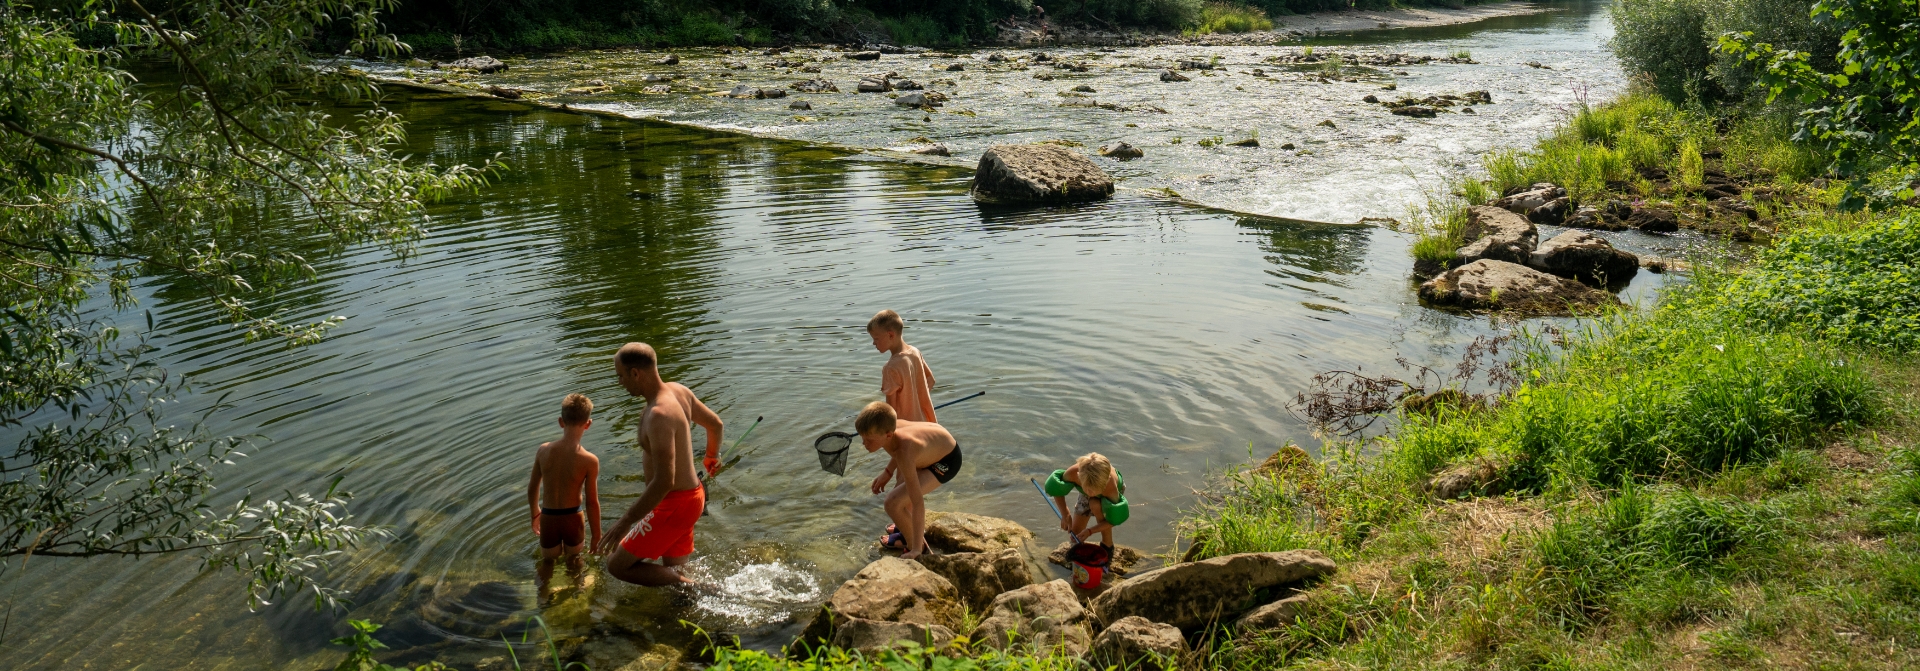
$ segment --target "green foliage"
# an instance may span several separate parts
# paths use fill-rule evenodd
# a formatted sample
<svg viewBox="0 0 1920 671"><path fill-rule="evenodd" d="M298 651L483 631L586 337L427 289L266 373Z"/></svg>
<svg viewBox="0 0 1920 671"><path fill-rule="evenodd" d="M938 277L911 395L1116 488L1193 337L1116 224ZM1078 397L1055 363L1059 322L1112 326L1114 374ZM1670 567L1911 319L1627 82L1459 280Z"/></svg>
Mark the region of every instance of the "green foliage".
<svg viewBox="0 0 1920 671"><path fill-rule="evenodd" d="M133 279L154 273L193 293L252 338L276 338L292 346L313 342L344 318L294 325L255 310L253 301L314 278L312 263L356 245L382 246L402 256L424 231L426 201L479 186L484 170L414 163L395 153L405 139L401 120L375 103L350 120L333 118L303 98L374 102L378 90L363 76L310 58L309 47L332 35L354 51L397 56L402 46L377 30L383 0L299 0L238 10L215 0L169 2L164 20L134 3L107 13L84 3L72 14L4 2L0 25L0 203L0 291L6 306L0 339L0 426L20 427L0 475L0 556L78 557L200 552L208 565L246 573L250 598L257 603L312 587L317 607L334 597L308 577L331 557L376 532L349 524L341 493L258 498L239 492L214 505L215 474L248 440L207 435L201 418L169 417L159 409L186 385L145 360L149 347L119 343L119 331L82 315L80 305L98 293L114 308L131 308ZM171 72L142 85L122 67L137 56ZM83 46L75 37L114 34L104 45Z"/></svg>
<svg viewBox="0 0 1920 671"><path fill-rule="evenodd" d="M1683 140L1676 156L1675 168L1672 172L1675 183L1685 190L1698 190L1704 183L1704 161L1698 146L1692 139Z"/></svg>
<svg viewBox="0 0 1920 671"><path fill-rule="evenodd" d="M1257 31L1271 30L1274 24L1261 9L1225 2L1212 2L1203 6L1197 27L1188 32L1196 34L1227 33L1243 33Z"/></svg>
<svg viewBox="0 0 1920 671"><path fill-rule="evenodd" d="M965 33L948 33L940 23L925 15L908 15L897 18L884 18L880 20L897 44L933 46L963 45L967 39Z"/></svg>
<svg viewBox="0 0 1920 671"><path fill-rule="evenodd" d="M1818 142L1825 148L1836 171L1852 179L1840 206L1850 211L1867 205L1871 173L1887 165L1899 176L1895 199L1913 196L1912 180L1920 175L1920 76L1913 73L1913 63L1920 62L1920 31L1915 31L1912 7L1893 0L1821 0L1814 8L1815 17L1842 32L1839 52L1831 65L1820 62L1816 54L1762 41L1753 30L1720 36L1720 52L1764 65L1757 81L1766 88L1769 103L1782 98L1793 99L1809 107L1800 120L1798 136Z"/></svg>
<svg viewBox="0 0 1920 671"><path fill-rule="evenodd" d="M714 662L706 668L718 671L1066 671L1075 671L1086 668L1080 659L1062 652L1036 655L987 649L977 650L965 656L953 657L918 646L909 645L897 650L887 651L872 657L840 649L811 650L805 657L776 656L761 651L722 647L713 650Z"/></svg>
<svg viewBox="0 0 1920 671"><path fill-rule="evenodd" d="M1750 270L1735 279L1725 295L1726 309L1746 320L1772 328L1799 331L1840 342L1900 352L1920 351L1920 213L1910 211L1895 215L1881 216L1849 228L1837 222L1810 225L1792 232L1761 253Z"/></svg>
<svg viewBox="0 0 1920 671"><path fill-rule="evenodd" d="M1718 98L1718 85L1707 77L1714 59L1705 27L1713 4L1708 0L1622 0L1613 7L1612 18L1616 32L1611 44L1612 49L1629 71L1646 75L1657 92L1669 101L1679 102Z"/></svg>
<svg viewBox="0 0 1920 671"><path fill-rule="evenodd" d="M1533 550L1542 569L1554 578L1568 618L1581 619L1614 606L1624 585L1653 581L1668 588L1685 588L1691 581L1674 572L1713 570L1717 561L1740 547L1767 543L1777 536L1785 515L1767 506L1750 504L1739 500L1701 496L1689 490L1651 490L1629 487L1602 503L1560 518L1537 540Z"/></svg>

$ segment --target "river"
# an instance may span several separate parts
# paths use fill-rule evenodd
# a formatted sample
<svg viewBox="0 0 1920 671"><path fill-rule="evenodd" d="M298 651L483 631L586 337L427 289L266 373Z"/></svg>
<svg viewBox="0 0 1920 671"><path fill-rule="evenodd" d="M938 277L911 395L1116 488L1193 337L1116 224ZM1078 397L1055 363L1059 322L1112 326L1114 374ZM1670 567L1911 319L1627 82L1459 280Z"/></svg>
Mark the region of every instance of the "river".
<svg viewBox="0 0 1920 671"><path fill-rule="evenodd" d="M14 606L5 652L13 668L317 669L331 664L343 617L376 620L398 663L440 658L462 669L508 668L501 636L518 640L537 613L569 652L598 659L651 648L670 656L699 646L680 619L760 649L786 644L831 589L868 561L885 517L865 487L882 462L857 453L845 478L821 472L808 445L876 394L881 363L861 328L878 308L898 309L939 379L935 400L988 392L940 415L968 448L963 474L929 497L929 507L1007 517L1042 531L1053 517L1028 482L1091 450L1109 455L1126 475L1135 513L1120 542L1167 552L1178 513L1211 473L1259 460L1286 442L1319 443L1285 404L1322 370L1398 371L1396 359L1444 365L1497 324L1419 307L1408 279L1410 236L1379 227L1312 223L1401 214L1417 178L1471 165L1480 151L1530 142L1579 97L1619 90L1602 6L1572 5L1558 12L1460 27L1348 37L1317 47L1442 55L1463 48L1484 65L1420 65L1397 77L1401 93L1492 91L1480 115L1409 121L1356 102L1379 83L1247 82L1251 75L1196 76L1185 95L1122 80L1158 70L1114 67L1085 75L1101 100L1166 107L1148 116L1022 102L1074 84L1007 72L964 89L939 117L890 108L879 95L810 98L858 109L797 123L782 100L726 100L698 94L586 103L706 129L439 95L397 92L390 106L410 120L415 151L442 164L501 155L513 168L483 193L435 206L436 226L411 260L362 249L324 264L320 281L277 299L290 318L350 317L326 342L300 350L244 341L188 290L156 277L140 284L141 307L154 310L162 362L198 381L183 413L232 393L216 431L263 434L271 443L224 475L225 491L319 491L339 475L361 522L391 526L395 536L351 553L326 579L355 597L347 614L316 614L299 598L249 614L233 575L203 572L192 558L35 562L7 579ZM667 378L687 383L724 417L733 436L763 416L739 467L717 481L693 570L722 588L689 600L605 583L543 609L534 602L535 537L526 529L524 489L533 447L554 437L561 396L583 391L599 406L586 444L603 458L602 496L611 518L640 494L640 458L631 445L637 404L614 383L610 354L631 339L657 346ZM1110 202L1051 209L980 209L966 197L967 169L900 162L845 149L917 135L948 144L963 161L991 142L1063 138L1091 146L1122 138L1148 149L1147 160L1110 165L1126 187ZM637 54L576 54L515 64L509 83L532 87L563 66L573 79L603 76ZM1096 54L1115 63L1216 54L1237 74L1280 48L1151 47ZM1258 128L1263 148L1197 147L1203 135L1238 136ZM1169 187L1194 200L1269 218L1173 202L1155 193ZM1665 278L1643 274L1626 295L1644 299ZM1312 153L1271 149L1288 137ZM688 50L688 64L726 58Z"/></svg>

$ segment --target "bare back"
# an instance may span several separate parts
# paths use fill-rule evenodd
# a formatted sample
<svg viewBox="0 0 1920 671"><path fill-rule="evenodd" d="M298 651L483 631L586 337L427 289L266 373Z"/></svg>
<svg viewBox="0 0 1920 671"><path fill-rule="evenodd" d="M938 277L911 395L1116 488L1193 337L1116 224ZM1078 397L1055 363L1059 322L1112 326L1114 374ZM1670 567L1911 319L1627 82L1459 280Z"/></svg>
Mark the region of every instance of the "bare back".
<svg viewBox="0 0 1920 671"><path fill-rule="evenodd" d="M536 455L537 466L541 481L540 504L544 508L563 509L582 505L582 486L588 478L598 476L599 462L597 457L576 444L570 445L557 442L542 444Z"/></svg>
<svg viewBox="0 0 1920 671"><path fill-rule="evenodd" d="M668 382L662 387L661 392L644 414L638 432L640 445L646 457L644 476L649 484L662 475L672 478L670 491L693 490L701 486L695 467L691 444L691 429L695 411L706 410L690 389L679 383Z"/></svg>
<svg viewBox="0 0 1920 671"><path fill-rule="evenodd" d="M916 470L928 468L945 458L957 445L957 441L950 432L937 423L897 420L894 433L897 439L896 449L903 459L911 462Z"/></svg>

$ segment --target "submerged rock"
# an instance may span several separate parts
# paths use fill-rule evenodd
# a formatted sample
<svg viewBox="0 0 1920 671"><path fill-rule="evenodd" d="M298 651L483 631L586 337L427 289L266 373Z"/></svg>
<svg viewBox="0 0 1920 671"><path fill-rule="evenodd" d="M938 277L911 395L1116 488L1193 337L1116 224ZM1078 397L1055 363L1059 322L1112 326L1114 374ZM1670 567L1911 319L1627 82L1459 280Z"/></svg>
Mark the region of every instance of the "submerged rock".
<svg viewBox="0 0 1920 671"><path fill-rule="evenodd" d="M812 109L810 102L803 100L795 100L789 104L789 109L801 111L811 111Z"/></svg>
<svg viewBox="0 0 1920 671"><path fill-rule="evenodd" d="M1464 309L1509 312L1521 315L1556 315L1589 314L1619 303L1612 294L1589 287L1577 281L1552 275L1507 261L1483 259L1445 272L1420 285L1419 296L1430 304Z"/></svg>
<svg viewBox="0 0 1920 671"><path fill-rule="evenodd" d="M1392 114L1402 116L1418 118L1434 118L1437 114L1437 110L1430 107L1415 105L1395 107L1390 110Z"/></svg>
<svg viewBox="0 0 1920 671"><path fill-rule="evenodd" d="M1572 230L1562 233L1540 245L1529 259L1528 266L1560 276L1575 278L1592 286L1601 287L1628 281L1637 273L1640 259L1634 254L1614 248L1606 239L1584 231Z"/></svg>
<svg viewBox="0 0 1920 671"><path fill-rule="evenodd" d="M995 145L982 155L970 193L977 202L992 204L1040 203L1063 203L1104 199L1113 195L1114 183L1104 171L1083 155L1055 145L1034 144L1030 145Z"/></svg>
<svg viewBox="0 0 1920 671"><path fill-rule="evenodd" d="M932 100L925 94L918 92L914 92L902 95L894 99L894 103L899 106L917 108L928 108L939 106L939 103Z"/></svg>
<svg viewBox="0 0 1920 671"><path fill-rule="evenodd" d="M890 91L892 88L887 78L883 77L872 77L870 76L861 78L856 87L857 92L864 93L878 93Z"/></svg>
<svg viewBox="0 0 1920 671"><path fill-rule="evenodd" d="M482 74L488 74L509 70L509 65L491 56L476 56L438 64L439 68L472 70Z"/></svg>
<svg viewBox="0 0 1920 671"><path fill-rule="evenodd" d="M1092 610L1099 621L1113 623L1129 616L1138 616L1184 629L1194 629L1210 623L1227 621L1263 603L1263 593L1335 573L1335 564L1319 552L1310 549L1283 552L1238 554L1173 565L1143 573L1116 584L1093 601Z"/></svg>
<svg viewBox="0 0 1920 671"><path fill-rule="evenodd" d="M488 93L494 96L505 99L516 100L521 98L524 93L520 90L491 85L485 89Z"/></svg>
<svg viewBox="0 0 1920 671"><path fill-rule="evenodd" d="M1184 82L1191 81L1189 77L1180 74L1172 70L1163 70L1159 76L1160 81L1165 82Z"/></svg>
<svg viewBox="0 0 1920 671"><path fill-rule="evenodd" d="M1100 147L1099 154L1106 157L1122 160L1140 158L1145 155L1142 150L1123 141Z"/></svg>
<svg viewBox="0 0 1920 671"><path fill-rule="evenodd" d="M882 55L880 51L875 50L871 51L863 51L846 54L845 58L852 60L861 60L863 61L878 60Z"/></svg>
<svg viewBox="0 0 1920 671"><path fill-rule="evenodd" d="M1186 642L1179 629L1170 625L1154 622L1138 616L1127 616L1113 623L1095 639L1089 655L1099 664L1110 665L1125 669L1158 669L1162 671L1178 670L1180 657L1187 652Z"/></svg>

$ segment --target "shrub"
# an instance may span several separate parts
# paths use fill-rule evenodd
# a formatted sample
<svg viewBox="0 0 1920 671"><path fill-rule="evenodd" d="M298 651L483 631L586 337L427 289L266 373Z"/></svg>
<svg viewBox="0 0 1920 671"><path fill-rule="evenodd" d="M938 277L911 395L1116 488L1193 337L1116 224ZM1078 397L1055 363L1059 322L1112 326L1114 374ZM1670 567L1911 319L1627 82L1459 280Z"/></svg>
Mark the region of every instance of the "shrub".
<svg viewBox="0 0 1920 671"><path fill-rule="evenodd" d="M896 44L905 45L940 46L964 44L965 34L951 34L938 22L928 16L915 14L896 18L882 18L880 21Z"/></svg>
<svg viewBox="0 0 1920 671"><path fill-rule="evenodd" d="M1685 189L1698 190L1704 183L1704 163L1699 146L1691 137L1683 140L1676 156L1673 172L1674 183Z"/></svg>
<svg viewBox="0 0 1920 671"><path fill-rule="evenodd" d="M1850 229L1836 222L1812 225L1784 236L1774 247L1762 251L1751 269L1732 281L1724 299L1734 315L1771 328L1793 330L1848 343L1902 352L1920 351L1920 213L1909 211L1897 215L1877 217Z"/></svg>
<svg viewBox="0 0 1920 671"><path fill-rule="evenodd" d="M1213 2L1203 6L1200 14L1199 25L1191 32L1200 34L1219 33L1242 33L1272 29L1274 24L1261 10L1245 6L1223 2Z"/></svg>
<svg viewBox="0 0 1920 671"><path fill-rule="evenodd" d="M1711 4L1706 0L1622 0L1611 10L1615 32L1610 47L1629 71L1648 75L1655 91L1668 100L1678 102L1718 98L1718 90L1707 75L1714 61L1711 42L1705 31Z"/></svg>

